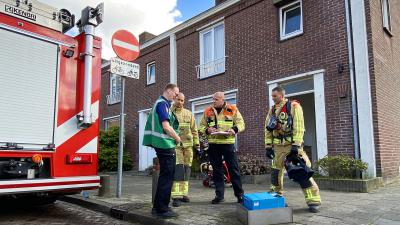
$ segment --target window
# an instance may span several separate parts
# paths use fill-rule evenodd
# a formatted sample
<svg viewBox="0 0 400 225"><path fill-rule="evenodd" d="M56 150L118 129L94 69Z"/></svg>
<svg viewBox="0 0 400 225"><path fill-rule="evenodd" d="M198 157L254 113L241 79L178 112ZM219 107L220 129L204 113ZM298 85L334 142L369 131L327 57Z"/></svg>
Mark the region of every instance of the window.
<svg viewBox="0 0 400 225"><path fill-rule="evenodd" d="M110 129L112 127L119 127L120 125L120 115L116 115L118 116L114 116L103 118L104 126L104 130L106 131ZM127 122L127 114L124 113L125 125Z"/></svg>
<svg viewBox="0 0 400 225"><path fill-rule="evenodd" d="M303 33L303 23L302 2L301 0L292 3L288 5L281 7L279 11L280 17L280 39L283 40L299 35Z"/></svg>
<svg viewBox="0 0 400 225"><path fill-rule="evenodd" d="M200 32L200 64L197 68L198 79L204 78L223 73L225 72L225 43L224 24L225 23L221 22Z"/></svg>
<svg viewBox="0 0 400 225"><path fill-rule="evenodd" d="M382 8L383 26L386 31L391 32L391 22L390 9L390 5L389 0L381 0Z"/></svg>
<svg viewBox="0 0 400 225"><path fill-rule="evenodd" d="M147 64L147 85L154 84L155 82L156 71L155 62L152 62Z"/></svg>
<svg viewBox="0 0 400 225"><path fill-rule="evenodd" d="M286 96L289 96L293 94L305 93L312 92L314 89L314 80L312 79L302 79L300 80L291 81L289 82L280 84L285 90Z"/></svg>
<svg viewBox="0 0 400 225"><path fill-rule="evenodd" d="M116 74L111 74L110 77L110 95L107 96L107 102L109 105L112 104L119 103L121 100L121 91L122 83L121 76L115 75Z"/></svg>
<svg viewBox="0 0 400 225"><path fill-rule="evenodd" d="M102 119L104 120L104 130L106 131L110 129L112 127L119 127L120 123L120 121L119 116L113 116L115 117L106 118Z"/></svg>
<svg viewBox="0 0 400 225"><path fill-rule="evenodd" d="M110 79L110 94L113 95L111 94L116 94L121 92L122 83L121 76L115 75L116 74L111 74Z"/></svg>

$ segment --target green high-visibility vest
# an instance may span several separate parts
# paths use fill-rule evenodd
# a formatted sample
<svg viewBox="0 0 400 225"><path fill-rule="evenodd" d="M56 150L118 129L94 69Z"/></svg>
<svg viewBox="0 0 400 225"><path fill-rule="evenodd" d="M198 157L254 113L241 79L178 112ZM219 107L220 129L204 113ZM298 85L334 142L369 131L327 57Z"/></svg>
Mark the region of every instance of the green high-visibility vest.
<svg viewBox="0 0 400 225"><path fill-rule="evenodd" d="M175 148L176 146L175 140L164 132L163 128L156 110L157 105L162 102L167 102L161 97L159 97L151 110L146 123L143 140L143 145L154 148L167 149ZM169 118L169 122L171 126L175 131L178 135L179 129L179 123L175 115L168 109Z"/></svg>

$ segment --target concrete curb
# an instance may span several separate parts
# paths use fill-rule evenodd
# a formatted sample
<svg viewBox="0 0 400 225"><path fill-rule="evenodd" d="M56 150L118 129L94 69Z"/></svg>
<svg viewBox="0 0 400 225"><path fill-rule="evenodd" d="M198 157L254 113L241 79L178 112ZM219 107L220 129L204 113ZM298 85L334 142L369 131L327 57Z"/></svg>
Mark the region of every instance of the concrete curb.
<svg viewBox="0 0 400 225"><path fill-rule="evenodd" d="M175 223L169 220L159 218L154 216L148 215L144 215L140 213L137 213L121 209L117 209L118 205L113 204L93 199L85 198L75 195L70 196L63 196L58 200L66 202L73 204L86 208L90 210L102 213L117 219L130 222L143 224L162 225L180 225L177 223Z"/></svg>

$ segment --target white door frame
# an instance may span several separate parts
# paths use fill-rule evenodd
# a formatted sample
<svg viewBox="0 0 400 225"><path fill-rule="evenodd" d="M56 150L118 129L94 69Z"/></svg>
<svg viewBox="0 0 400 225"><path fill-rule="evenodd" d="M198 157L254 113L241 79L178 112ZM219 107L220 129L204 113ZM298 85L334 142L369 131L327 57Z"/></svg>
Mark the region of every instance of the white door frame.
<svg viewBox="0 0 400 225"><path fill-rule="evenodd" d="M148 165L144 165L144 159L147 163L148 161L148 156L147 154L143 154L143 148L146 147L142 145L144 133L143 132L146 124L145 115L147 113L152 109L146 109L144 110L138 111L139 115L139 142L138 140L139 145L138 147L139 153L138 151L139 157L138 156L139 162L139 171L145 171L143 170L147 169ZM145 159L142 158L145 157Z"/></svg>
<svg viewBox="0 0 400 225"><path fill-rule="evenodd" d="M326 122L325 100L324 87L325 87L324 82L324 76L325 70L316 70L318 71L313 71L301 74L290 76L284 78L271 81L267 81L268 89L268 93L270 106L273 101L271 95L273 88L277 87L279 83L282 83L301 78L312 77L314 84L314 91L309 91L296 93L291 96L309 93L314 93L316 129L317 149L317 159L321 159L328 155L327 135Z"/></svg>

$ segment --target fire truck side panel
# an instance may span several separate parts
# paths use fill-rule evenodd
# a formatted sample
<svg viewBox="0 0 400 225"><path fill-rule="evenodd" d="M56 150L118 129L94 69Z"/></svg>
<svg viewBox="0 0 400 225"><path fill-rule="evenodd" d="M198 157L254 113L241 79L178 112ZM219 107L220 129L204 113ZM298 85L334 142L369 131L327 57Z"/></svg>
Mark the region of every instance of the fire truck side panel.
<svg viewBox="0 0 400 225"><path fill-rule="evenodd" d="M56 192L67 193L84 189L89 189L98 188L99 184L99 179L97 171L98 165L97 159L99 144L98 136L99 132L99 116L101 73L101 39L97 37L94 38L92 81L91 111L93 120L93 124L86 129L79 129L77 125L78 121L77 116L83 111L84 75L84 61L81 56L85 50L85 35L81 34L74 38L51 29L0 13L0 28L10 29L19 33L49 42L57 44L59 47L58 57L59 61L56 100L56 120L54 132L54 139L55 149L51 151L30 150L25 148L22 150L0 150L0 158L29 158L36 154L41 154L44 160L50 161L50 177L43 179L27 179L5 180L0 178L0 195L5 194L56 191ZM68 57L64 54L68 49L73 51L72 57Z"/></svg>
<svg viewBox="0 0 400 225"><path fill-rule="evenodd" d="M78 176L87 176L97 174L98 132L99 132L99 112L100 90L101 66L101 40L96 38L94 51L92 79L92 118L96 121L87 129L78 129L76 115L82 112L83 107L84 69L84 61L77 58L77 73L71 73L80 75L75 78L70 78L71 74L62 74L60 78L60 90L58 120L56 132L58 143L56 150L56 156L54 160L53 177ZM82 163L72 164L67 163L68 159L74 157L91 157L91 163L86 162ZM80 35L76 37L77 42L80 43L76 49L79 55L84 52L84 35ZM61 61L61 65L69 63ZM66 62L68 59L64 59ZM65 127L66 131L63 130Z"/></svg>
<svg viewBox="0 0 400 225"><path fill-rule="evenodd" d="M79 53L75 47L74 51L74 55L70 58L61 57L59 72L60 70L59 81L59 93L63 93L58 95L58 101L57 124L57 128L63 124L68 120L75 116L78 112L77 106L76 102L78 97L77 94L77 87L78 71L77 67L79 59ZM70 49L68 46L61 46L61 51L62 53Z"/></svg>

